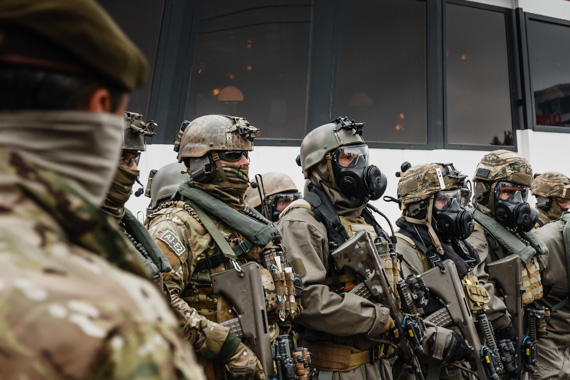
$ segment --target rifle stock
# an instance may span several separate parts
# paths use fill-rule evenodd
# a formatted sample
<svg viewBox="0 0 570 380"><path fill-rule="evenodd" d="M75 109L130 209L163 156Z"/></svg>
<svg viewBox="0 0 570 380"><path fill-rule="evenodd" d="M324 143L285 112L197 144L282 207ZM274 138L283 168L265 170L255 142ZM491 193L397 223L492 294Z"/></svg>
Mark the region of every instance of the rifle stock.
<svg viewBox="0 0 570 380"><path fill-rule="evenodd" d="M348 240L336 249L331 255L338 269L342 269L346 267L350 268L356 272L361 278L372 295L374 300L384 305L390 309L391 316L395 323L399 333L400 337L405 337L404 318L405 316L398 304L398 299L394 291L390 286L384 269L381 264L377 250L369 234L364 229L357 232ZM402 356L410 363L415 376L419 379L424 379L418 358L410 344L408 339L402 338L399 347L402 352Z"/></svg>
<svg viewBox="0 0 570 380"><path fill-rule="evenodd" d="M215 294L219 294L226 298L233 306L236 310L244 339L248 339L254 352L262 363L264 371L267 376L273 376L273 361L267 315L265 305L265 299L260 268L258 264L254 262L249 262L241 266L244 275L240 276L240 272L233 268L222 272L211 275L213 289Z"/></svg>
<svg viewBox="0 0 570 380"><path fill-rule="evenodd" d="M525 336L524 331L524 311L522 301L522 295L524 291L522 277L522 262L519 256L515 255L510 256L494 262L487 265L487 270L489 274L489 280L494 282L497 286L496 292L502 296L506 305L507 309L511 316L513 325L517 334L517 343L516 348L518 351L521 346L522 340ZM517 367L522 370L521 361L521 355L517 355Z"/></svg>
<svg viewBox="0 0 570 380"><path fill-rule="evenodd" d="M437 297L444 305L447 310L454 325L458 327L463 335L474 350L474 356L478 359L481 355L481 344L473 318L473 316L469 308L455 264L450 260L445 260L443 263L445 270L445 274L437 267L432 268L421 275L429 289L431 295ZM476 360L478 377L484 380L488 378L487 372L483 367L481 360Z"/></svg>

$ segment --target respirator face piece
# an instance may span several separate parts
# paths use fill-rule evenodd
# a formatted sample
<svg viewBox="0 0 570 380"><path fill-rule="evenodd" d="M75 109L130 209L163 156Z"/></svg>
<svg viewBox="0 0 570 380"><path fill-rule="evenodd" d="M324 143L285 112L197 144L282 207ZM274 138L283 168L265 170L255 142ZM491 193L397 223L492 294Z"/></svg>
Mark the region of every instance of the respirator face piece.
<svg viewBox="0 0 570 380"><path fill-rule="evenodd" d="M538 211L529 205L526 201L528 194L528 187L505 181L501 181L496 184L494 192L494 213L497 220L503 225L514 229L518 228L526 232L531 231L538 219Z"/></svg>
<svg viewBox="0 0 570 380"><path fill-rule="evenodd" d="M474 228L474 220L472 214L463 207L464 199L461 188L454 190L446 190L437 192L434 196L433 218L435 222L435 227L436 231L445 237L463 240L470 236Z"/></svg>

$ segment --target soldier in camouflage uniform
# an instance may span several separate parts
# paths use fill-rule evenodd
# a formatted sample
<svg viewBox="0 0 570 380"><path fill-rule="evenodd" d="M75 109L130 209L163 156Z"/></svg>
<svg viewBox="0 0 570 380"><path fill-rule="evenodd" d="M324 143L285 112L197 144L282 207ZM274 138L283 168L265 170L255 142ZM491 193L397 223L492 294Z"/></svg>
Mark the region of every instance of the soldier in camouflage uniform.
<svg viewBox="0 0 570 380"><path fill-rule="evenodd" d="M503 150L497 150L485 155L477 166L474 178L473 216L476 222L474 231L467 240L477 251L482 262L487 264L511 255L519 256L523 264L522 276L523 286L526 290L522 297L522 303L529 309L533 302L542 298L543 289L541 281L539 258L549 252L545 245L532 231L539 213L526 202L528 192L532 182L532 168L526 159L514 152ZM522 341L523 337L518 337L513 324L506 318L492 320L497 339L509 339L514 342L516 350L520 352L517 340Z"/></svg>
<svg viewBox="0 0 570 380"><path fill-rule="evenodd" d="M532 375L532 379L570 379L570 304L569 300L570 290L570 266L569 262L570 254L570 212L565 212L556 220L546 224L542 227L535 230L536 235L546 244L549 254L539 256L541 266L547 269L542 272L542 283L544 290L543 298L536 302L550 309L550 319L546 327L548 335L541 337L538 341L538 362L535 371Z"/></svg>
<svg viewBox="0 0 570 380"><path fill-rule="evenodd" d="M570 179L561 173L553 172L547 172L542 174L535 176L531 186L531 193L537 198L536 207L539 211L538 221L535 227L538 228L554 220L559 219L562 213L570 209Z"/></svg>
<svg viewBox="0 0 570 380"><path fill-rule="evenodd" d="M142 115L126 111L124 117L123 149L111 186L101 207L103 212L117 220L121 228L136 249L137 255L149 274L161 289L163 290L162 273L167 273L171 271L170 264L160 249L156 244L146 229L129 210L124 207L132 192L132 188L139 176L138 163L141 152L146 151L145 136L153 136L156 125L152 122L144 123Z"/></svg>
<svg viewBox="0 0 570 380"><path fill-rule="evenodd" d="M301 198L301 195L292 179L284 173L278 172L270 172L263 175L259 174L255 176L255 180L251 182L245 193L245 201L266 217L274 222L277 222L282 211L291 203L295 200Z"/></svg>
<svg viewBox="0 0 570 380"><path fill-rule="evenodd" d="M169 202L171 197L175 194L179 186L188 180L187 169L183 163L174 162L176 163L168 164L157 170L151 170L149 176L148 182L145 191L145 196L150 198L152 200L146 210L147 216L145 223L145 225L150 224L155 210L161 208L162 204Z"/></svg>
<svg viewBox="0 0 570 380"><path fill-rule="evenodd" d="M147 66L142 54L100 7L92 0L5 0L0 3L0 164L0 245L2 263L0 271L1 324L0 343L0 379L204 379L203 372L197 365L191 347L178 336L177 320L162 295L150 281L131 246L115 223L111 223L99 210L113 176L121 150L122 116L131 90L141 87L146 78Z"/></svg>
<svg viewBox="0 0 570 380"><path fill-rule="evenodd" d="M253 150L253 141L259 130L243 118L219 115L206 115L193 120L184 130L178 150L178 160L184 163L190 176L179 188L171 200L157 207L149 216L148 229L171 263L174 271L164 280L171 294L172 304L181 317L184 330L204 363L208 378L223 378L224 366L231 378L252 378L261 379L274 372L273 363L264 364L264 368L250 347L251 341L242 341L222 323L235 317L232 307L224 297L213 295L211 275L234 270L249 262L263 263L261 270L268 299L268 317L270 321L270 332L274 339L279 333L276 318L277 313L281 322L288 320L284 309L275 305L275 291L283 286L274 284L286 264L285 256L279 256L280 264L272 254L279 251L280 233L276 226L258 213L244 202L244 194L249 182L248 172L249 166L248 152ZM294 309L291 314L299 312Z"/></svg>
<svg viewBox="0 0 570 380"><path fill-rule="evenodd" d="M402 267L404 275L420 274L434 267L443 267L442 261L448 259L454 262L465 289L465 295L471 310L476 313L485 312L491 321L505 318L507 325L510 319L503 301L495 295L494 284L487 282L488 276L476 250L465 240L473 231L474 223L472 215L466 208L468 200L461 196L466 193L466 176L455 169L453 165L436 163L417 165L411 168L407 162L402 165L397 191L402 217L395 223L400 229L396 235L398 239L398 252L403 256ZM442 369L440 378L474 378L467 372L449 366ZM452 349L449 354L459 354L458 349ZM430 305L429 310L436 310L437 306ZM444 362L450 361L444 358Z"/></svg>
<svg viewBox="0 0 570 380"><path fill-rule="evenodd" d="M392 363L387 358L392 352L389 344L380 344L395 340L395 325L386 306L350 292L361 281L352 270L338 271L332 261L331 252L359 231L364 230L373 236L388 240L387 236L373 216L368 201L378 199L386 189L386 178L375 165L368 165L368 148L362 137L363 123L357 123L343 117L314 129L303 139L297 163L301 166L305 177L310 181L304 199L297 200L284 210L278 223L283 233L283 240L295 272L302 276L305 288L302 299L303 311L297 320L304 343L313 355L313 364L320 370L319 379L392 379ZM441 359L452 342L452 331L442 328L437 331L430 329L425 338L426 351ZM389 255L382 257L382 263L393 287L400 276L398 261Z"/></svg>

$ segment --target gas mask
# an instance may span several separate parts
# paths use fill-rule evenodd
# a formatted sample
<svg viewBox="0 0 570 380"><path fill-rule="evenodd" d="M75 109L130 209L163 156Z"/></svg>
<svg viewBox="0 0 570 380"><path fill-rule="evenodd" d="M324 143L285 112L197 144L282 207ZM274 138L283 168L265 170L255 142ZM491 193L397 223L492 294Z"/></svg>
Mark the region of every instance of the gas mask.
<svg viewBox="0 0 570 380"><path fill-rule="evenodd" d="M496 184L494 192L494 211L496 219L503 225L514 229L518 228L525 232L531 231L538 219L539 212L530 206L526 201L528 191L527 187L513 183L501 181Z"/></svg>
<svg viewBox="0 0 570 380"><path fill-rule="evenodd" d="M283 193L278 193L274 195L272 205L272 212L271 219L273 222L277 222L282 211L294 201L303 197L300 192L281 192Z"/></svg>
<svg viewBox="0 0 570 380"><path fill-rule="evenodd" d="M376 165L368 165L368 146L364 144L343 146L336 149L332 156L334 178L337 185L344 195L366 201L379 199L386 189L387 183L386 177Z"/></svg>
<svg viewBox="0 0 570 380"><path fill-rule="evenodd" d="M448 190L440 191L434 195L433 216L435 223L435 229L442 236L450 239L455 238L463 240L470 236L474 228L474 222L472 214L462 206L462 189Z"/></svg>

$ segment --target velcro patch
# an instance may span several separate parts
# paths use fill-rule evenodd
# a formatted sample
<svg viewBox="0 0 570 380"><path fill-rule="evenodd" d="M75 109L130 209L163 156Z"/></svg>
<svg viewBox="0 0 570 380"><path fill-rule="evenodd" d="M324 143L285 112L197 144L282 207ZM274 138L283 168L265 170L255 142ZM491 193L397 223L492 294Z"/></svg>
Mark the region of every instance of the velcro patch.
<svg viewBox="0 0 570 380"><path fill-rule="evenodd" d="M484 178L488 178L489 174L490 174L490 170L481 168L479 168L475 176L477 177Z"/></svg>
<svg viewBox="0 0 570 380"><path fill-rule="evenodd" d="M175 234L172 231L168 230L166 230L159 239L169 246L169 247L177 256L181 256L185 251L185 247Z"/></svg>

